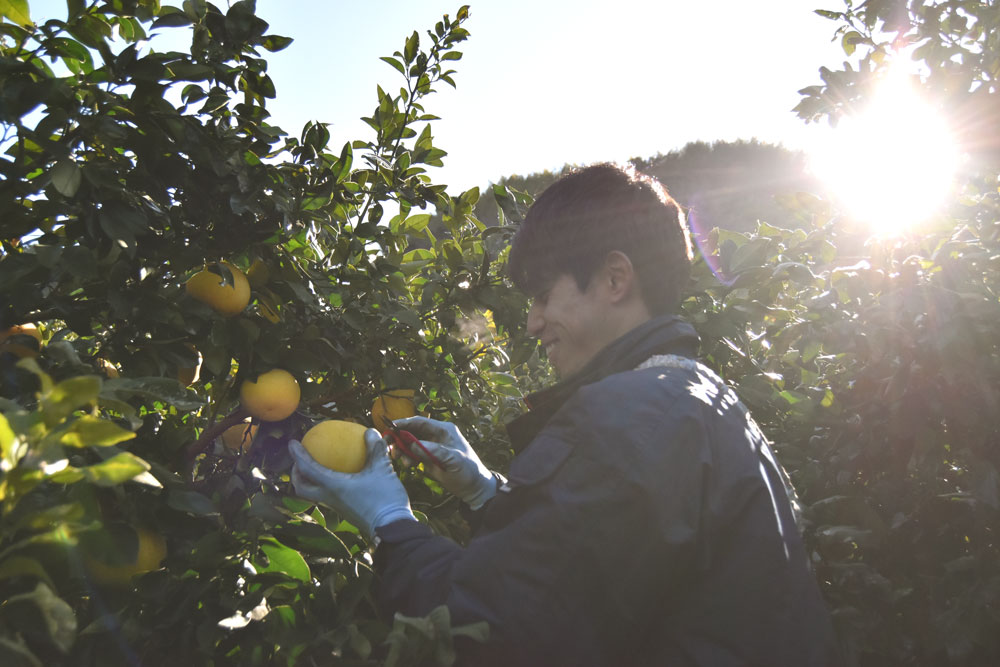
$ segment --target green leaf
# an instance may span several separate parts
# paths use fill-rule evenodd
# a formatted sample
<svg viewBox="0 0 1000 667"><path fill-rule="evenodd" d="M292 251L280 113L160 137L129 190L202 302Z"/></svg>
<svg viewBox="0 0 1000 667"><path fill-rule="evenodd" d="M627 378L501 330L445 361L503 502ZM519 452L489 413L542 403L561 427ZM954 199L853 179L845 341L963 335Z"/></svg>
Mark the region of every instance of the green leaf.
<svg viewBox="0 0 1000 667"><path fill-rule="evenodd" d="M489 636L489 624L484 621L473 623L452 628L452 635L455 637L459 636L466 637L475 641L484 642L488 640Z"/></svg>
<svg viewBox="0 0 1000 667"><path fill-rule="evenodd" d="M45 45L50 51L68 59L80 61L84 72L90 72L93 68L93 63L90 51L84 46L77 41L65 38L56 37L46 41Z"/></svg>
<svg viewBox="0 0 1000 667"><path fill-rule="evenodd" d="M453 270L457 270L463 265L464 257L458 244L452 240L447 240L442 245L442 252L448 264Z"/></svg>
<svg viewBox="0 0 1000 667"><path fill-rule="evenodd" d="M431 214L418 214L407 217L402 223L400 230L403 233L409 234L418 233L424 230L427 226L431 218Z"/></svg>
<svg viewBox="0 0 1000 667"><path fill-rule="evenodd" d="M78 189L82 178L82 172L78 165L71 160L60 160L53 168L50 173L51 179L53 185L59 193L66 197L70 197L74 196Z"/></svg>
<svg viewBox="0 0 1000 667"><path fill-rule="evenodd" d="M786 390L782 390L779 394L779 396L792 405L798 403L806 397L797 392Z"/></svg>
<svg viewBox="0 0 1000 667"><path fill-rule="evenodd" d="M0 579L6 579L16 577L33 577L46 583L50 586L55 587L55 585L46 571L37 559L29 557L15 555L7 558L0 562Z"/></svg>
<svg viewBox="0 0 1000 667"><path fill-rule="evenodd" d="M8 597L4 604L9 608L14 608L23 603L31 603L38 609L44 622L44 627L53 643L63 653L68 652L76 638L77 624L76 618L71 606L56 595L47 584L39 582L33 592Z"/></svg>
<svg viewBox="0 0 1000 667"><path fill-rule="evenodd" d="M9 665L13 667L43 667L43 663L33 654L20 638L16 641L6 637L0 637L0 664Z"/></svg>
<svg viewBox="0 0 1000 667"><path fill-rule="evenodd" d="M159 377L141 377L137 378L117 378L104 381L100 397L113 400L126 401L131 398L138 396L170 404L180 410L196 410L204 405L203 399L196 393L183 385L175 379Z"/></svg>
<svg viewBox="0 0 1000 667"><path fill-rule="evenodd" d="M417 50L419 47L419 35L417 31L414 31L410 37L406 41L403 55L405 63L408 64L412 63L416 56Z"/></svg>
<svg viewBox="0 0 1000 667"><path fill-rule="evenodd" d="M206 517L218 515L218 510L210 498L195 491L174 489L170 491L167 500L167 504L174 509L190 514L194 516Z"/></svg>
<svg viewBox="0 0 1000 667"><path fill-rule="evenodd" d="M180 62L170 64L168 70L175 80L181 80L198 82L211 79L214 74L214 69L209 66L192 62L180 61Z"/></svg>
<svg viewBox="0 0 1000 667"><path fill-rule="evenodd" d="M96 400L101 388L101 377L94 375L87 375L70 378L59 383L49 392L41 397L41 413L46 424L51 427L61 422L75 410Z"/></svg>
<svg viewBox="0 0 1000 667"><path fill-rule="evenodd" d="M0 0L0 16L7 18L12 22L27 27L32 25L27 0Z"/></svg>
<svg viewBox="0 0 1000 667"><path fill-rule="evenodd" d="M110 38L112 34L110 25L97 14L86 14L81 16L76 20L69 24L68 28L70 33L85 45L97 49L108 48L104 38Z"/></svg>
<svg viewBox="0 0 1000 667"><path fill-rule="evenodd" d="M268 633L276 638L283 638L296 630L297 624L297 614L294 607L287 605L280 605L272 607L264 620Z"/></svg>
<svg viewBox="0 0 1000 667"><path fill-rule="evenodd" d="M498 372L487 373L487 377L491 383L495 385L513 385L517 382L516 378L508 373Z"/></svg>
<svg viewBox="0 0 1000 667"><path fill-rule="evenodd" d="M79 448L90 446L104 447L113 445L134 438L136 434L115 424L114 422L89 415L84 415L73 422L67 430L60 435L60 441L62 445Z"/></svg>
<svg viewBox="0 0 1000 667"><path fill-rule="evenodd" d="M0 22L0 35L7 35L17 42L26 41L29 37L30 33L22 28L10 23L6 23Z"/></svg>
<svg viewBox="0 0 1000 667"><path fill-rule="evenodd" d="M292 38L275 35L268 35L263 41L262 46L267 50L271 52L277 52L283 50L294 41Z"/></svg>
<svg viewBox="0 0 1000 667"><path fill-rule="evenodd" d="M163 7L164 12L151 26L151 30L167 27L178 27L190 25L193 21L183 12L172 7ZM165 13L169 9L174 9L175 11L171 13Z"/></svg>
<svg viewBox="0 0 1000 667"><path fill-rule="evenodd" d="M381 57L380 59L392 66L402 74L406 74L405 66L397 59L392 57Z"/></svg>
<svg viewBox="0 0 1000 667"><path fill-rule="evenodd" d="M274 572L282 573L292 578L308 583L311 576L309 566L301 555L296 551L284 545L274 538L261 538L260 547L264 557L258 557L253 560L254 565L259 573Z"/></svg>
<svg viewBox="0 0 1000 667"><path fill-rule="evenodd" d="M113 211L102 209L99 214L99 223L101 228L109 239L116 242L121 247L133 251L136 246L135 233L131 226L127 217L120 215Z"/></svg>
<svg viewBox="0 0 1000 667"><path fill-rule="evenodd" d="M150 465L142 459L128 452L122 452L100 463L90 466L77 469L82 474L84 479L98 486L107 487L114 486L129 481L150 469Z"/></svg>
<svg viewBox="0 0 1000 667"><path fill-rule="evenodd" d="M333 558L351 559L351 552L339 537L324 527L314 523L293 522L276 527L276 535L283 543L297 550L304 551L311 556L321 556Z"/></svg>

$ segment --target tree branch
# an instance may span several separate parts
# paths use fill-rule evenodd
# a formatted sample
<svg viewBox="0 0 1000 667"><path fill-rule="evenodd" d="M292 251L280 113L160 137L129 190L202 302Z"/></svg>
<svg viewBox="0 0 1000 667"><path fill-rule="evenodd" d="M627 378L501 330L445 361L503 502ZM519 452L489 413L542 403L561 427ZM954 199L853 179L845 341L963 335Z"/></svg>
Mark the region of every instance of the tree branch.
<svg viewBox="0 0 1000 667"><path fill-rule="evenodd" d="M240 406L220 421L205 429L197 440L189 445L185 450L185 460L189 465L202 453L210 446L213 441L229 428L235 425L242 423L249 416L244 408Z"/></svg>

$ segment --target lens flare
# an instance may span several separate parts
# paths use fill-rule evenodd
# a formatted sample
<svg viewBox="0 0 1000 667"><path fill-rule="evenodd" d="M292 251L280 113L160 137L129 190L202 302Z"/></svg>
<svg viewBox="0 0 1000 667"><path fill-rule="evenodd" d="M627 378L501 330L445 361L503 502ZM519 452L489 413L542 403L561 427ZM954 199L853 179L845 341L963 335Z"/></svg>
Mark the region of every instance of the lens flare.
<svg viewBox="0 0 1000 667"><path fill-rule="evenodd" d="M870 224L875 234L888 236L901 233L937 212L951 191L958 160L958 152L950 131L942 116L916 92L905 74L893 72L886 79L868 108L857 115L845 117L811 152L810 164L813 172L826 182L848 211L855 217Z"/></svg>

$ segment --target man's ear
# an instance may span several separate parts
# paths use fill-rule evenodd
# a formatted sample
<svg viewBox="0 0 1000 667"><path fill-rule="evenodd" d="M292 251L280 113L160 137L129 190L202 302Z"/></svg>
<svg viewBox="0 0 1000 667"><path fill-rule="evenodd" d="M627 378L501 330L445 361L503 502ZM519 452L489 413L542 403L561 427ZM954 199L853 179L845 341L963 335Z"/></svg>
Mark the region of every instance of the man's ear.
<svg viewBox="0 0 1000 667"><path fill-rule="evenodd" d="M638 296L637 287L637 277L631 261L627 255L615 249L606 255L603 278L608 281L607 287L612 303L619 303Z"/></svg>

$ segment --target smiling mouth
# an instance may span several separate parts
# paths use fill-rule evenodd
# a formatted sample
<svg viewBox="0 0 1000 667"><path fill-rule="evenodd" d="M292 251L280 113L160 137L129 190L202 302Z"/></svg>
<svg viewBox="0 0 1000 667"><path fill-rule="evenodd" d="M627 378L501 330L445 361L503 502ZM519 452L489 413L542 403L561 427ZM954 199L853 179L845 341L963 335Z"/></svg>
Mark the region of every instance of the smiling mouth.
<svg viewBox="0 0 1000 667"><path fill-rule="evenodd" d="M559 342L555 340L554 340L543 343L544 351L545 349L546 354L549 354L554 346Z"/></svg>

